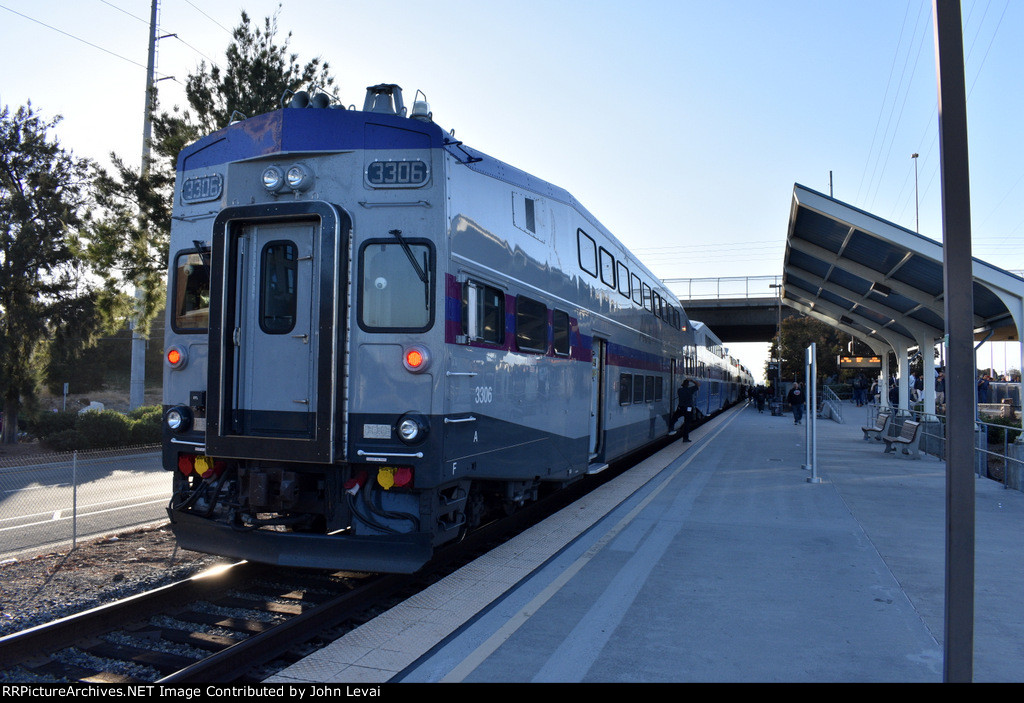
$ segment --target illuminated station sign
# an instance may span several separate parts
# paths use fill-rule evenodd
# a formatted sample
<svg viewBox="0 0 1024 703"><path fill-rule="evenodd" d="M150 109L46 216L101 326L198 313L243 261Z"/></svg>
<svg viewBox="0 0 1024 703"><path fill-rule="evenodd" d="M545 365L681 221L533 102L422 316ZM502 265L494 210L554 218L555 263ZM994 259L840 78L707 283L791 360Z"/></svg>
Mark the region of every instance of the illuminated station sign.
<svg viewBox="0 0 1024 703"><path fill-rule="evenodd" d="M880 357L876 356L869 356L865 357L857 356L844 356L842 355L838 357L838 364L840 369L881 369L882 362Z"/></svg>

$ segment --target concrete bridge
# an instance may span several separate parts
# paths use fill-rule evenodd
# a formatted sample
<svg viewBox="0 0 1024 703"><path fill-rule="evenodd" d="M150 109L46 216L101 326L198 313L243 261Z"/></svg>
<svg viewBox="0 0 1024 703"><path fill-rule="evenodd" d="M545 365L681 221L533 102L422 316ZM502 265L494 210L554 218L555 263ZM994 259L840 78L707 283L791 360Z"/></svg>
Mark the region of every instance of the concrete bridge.
<svg viewBox="0 0 1024 703"><path fill-rule="evenodd" d="M775 337L781 320L802 314L782 303L780 276L769 276L665 279L664 283L676 294L689 317L702 322L709 326L724 343L759 342L771 342Z"/></svg>

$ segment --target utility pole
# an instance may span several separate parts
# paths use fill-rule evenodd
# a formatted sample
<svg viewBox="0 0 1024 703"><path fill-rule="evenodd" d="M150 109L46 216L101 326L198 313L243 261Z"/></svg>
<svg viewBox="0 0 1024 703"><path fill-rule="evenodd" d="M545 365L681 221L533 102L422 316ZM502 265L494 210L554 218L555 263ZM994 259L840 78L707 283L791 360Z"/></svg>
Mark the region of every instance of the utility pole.
<svg viewBox="0 0 1024 703"><path fill-rule="evenodd" d="M137 286L135 292L136 308L135 316L131 322L132 334L129 408L134 409L144 404L145 382L145 356L147 339L141 335L139 328L143 293ZM144 110L141 178L147 178L149 171L150 161L151 119L154 97L157 18L158 10L158 0L151 0L151 16L148 49L147 76Z"/></svg>

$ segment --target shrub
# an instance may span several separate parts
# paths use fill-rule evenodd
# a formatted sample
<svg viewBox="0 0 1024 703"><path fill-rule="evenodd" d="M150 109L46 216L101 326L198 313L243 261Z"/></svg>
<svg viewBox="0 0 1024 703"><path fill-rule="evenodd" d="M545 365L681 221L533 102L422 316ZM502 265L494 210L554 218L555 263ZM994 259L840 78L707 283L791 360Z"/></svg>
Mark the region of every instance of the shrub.
<svg viewBox="0 0 1024 703"><path fill-rule="evenodd" d="M988 439L990 443L1002 444L1004 440L1004 434L1009 433L1006 441L1012 443L1021 433L1021 419L998 417L984 417L983 420L987 423L986 427L987 431Z"/></svg>
<svg viewBox="0 0 1024 703"><path fill-rule="evenodd" d="M157 414L155 423L149 418L134 420L130 422L130 444L134 445L153 444L161 443L162 437L162 429L160 423L160 416Z"/></svg>
<svg viewBox="0 0 1024 703"><path fill-rule="evenodd" d="M86 447L87 441L84 435L77 430L72 428L59 431L44 437L43 442L55 451L62 452L80 450Z"/></svg>
<svg viewBox="0 0 1024 703"><path fill-rule="evenodd" d="M118 412L105 410L103 411L89 411L80 414L76 423L76 429L86 438L87 448L93 449L125 446L130 443L130 422L126 416Z"/></svg>
<svg viewBox="0 0 1024 703"><path fill-rule="evenodd" d="M25 429L31 436L44 440L49 437L58 433L74 429L78 414L74 412L65 411L63 412L40 412L30 417Z"/></svg>

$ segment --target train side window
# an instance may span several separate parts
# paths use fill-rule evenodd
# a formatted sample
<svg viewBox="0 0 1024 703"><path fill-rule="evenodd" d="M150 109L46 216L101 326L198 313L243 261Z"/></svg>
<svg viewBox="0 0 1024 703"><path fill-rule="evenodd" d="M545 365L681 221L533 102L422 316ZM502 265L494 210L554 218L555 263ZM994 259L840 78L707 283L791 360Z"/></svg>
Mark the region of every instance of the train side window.
<svg viewBox="0 0 1024 703"><path fill-rule="evenodd" d="M645 402L653 402L655 399L655 376L645 376Z"/></svg>
<svg viewBox="0 0 1024 703"><path fill-rule="evenodd" d="M595 241L581 229L578 232L578 258L580 267L592 276L596 277L598 272L597 263L597 246Z"/></svg>
<svg viewBox="0 0 1024 703"><path fill-rule="evenodd" d="M664 378L659 376L655 378L654 398L655 402L663 400L664 386Z"/></svg>
<svg viewBox="0 0 1024 703"><path fill-rule="evenodd" d="M374 331L424 331L431 326L433 319L434 256L432 247L425 241L406 238L399 239L369 240L361 246L359 260L360 268L359 323L362 328Z"/></svg>
<svg viewBox="0 0 1024 703"><path fill-rule="evenodd" d="M206 332L209 327L210 305L210 283L209 250L205 250L202 254L194 252L179 254L175 260L173 288L174 293L173 330L180 332Z"/></svg>
<svg viewBox="0 0 1024 703"><path fill-rule="evenodd" d="M638 276L634 274L630 274L630 279L632 291L632 299L637 305L644 306L643 297L642 284Z"/></svg>
<svg viewBox="0 0 1024 703"><path fill-rule="evenodd" d="M286 334L294 329L296 320L297 300L297 280L298 266L296 245L289 241L274 241L266 244L262 250L260 264L260 297L259 320L260 328L268 334Z"/></svg>
<svg viewBox="0 0 1024 703"><path fill-rule="evenodd" d="M642 305L650 311L653 312L653 302L652 291L650 287L644 282L642 285L643 302Z"/></svg>
<svg viewBox="0 0 1024 703"><path fill-rule="evenodd" d="M603 283L614 289L616 288L615 273L616 273L615 264L615 260L611 253L602 247L599 250L600 276Z"/></svg>
<svg viewBox="0 0 1024 703"><path fill-rule="evenodd" d="M644 403L644 396L645 388L644 377L638 374L634 375L633 392L633 396L632 400L634 404L640 403Z"/></svg>
<svg viewBox="0 0 1024 703"><path fill-rule="evenodd" d="M632 401L632 375L623 373L620 377L619 390L619 405L629 405Z"/></svg>
<svg viewBox="0 0 1024 703"><path fill-rule="evenodd" d="M505 336L504 327L504 293L496 288L469 280L463 288L462 315L463 334L470 340L503 345Z"/></svg>
<svg viewBox="0 0 1024 703"><path fill-rule="evenodd" d="M542 303L520 295L516 301L516 337L517 347L521 350L545 353L547 349L547 307Z"/></svg>
<svg viewBox="0 0 1024 703"><path fill-rule="evenodd" d="M570 352L570 322L568 313L560 310L555 309L552 316L553 336L553 350L556 355L568 355Z"/></svg>
<svg viewBox="0 0 1024 703"><path fill-rule="evenodd" d="M627 299L630 298L630 273L627 267L620 260L617 265L618 292Z"/></svg>

